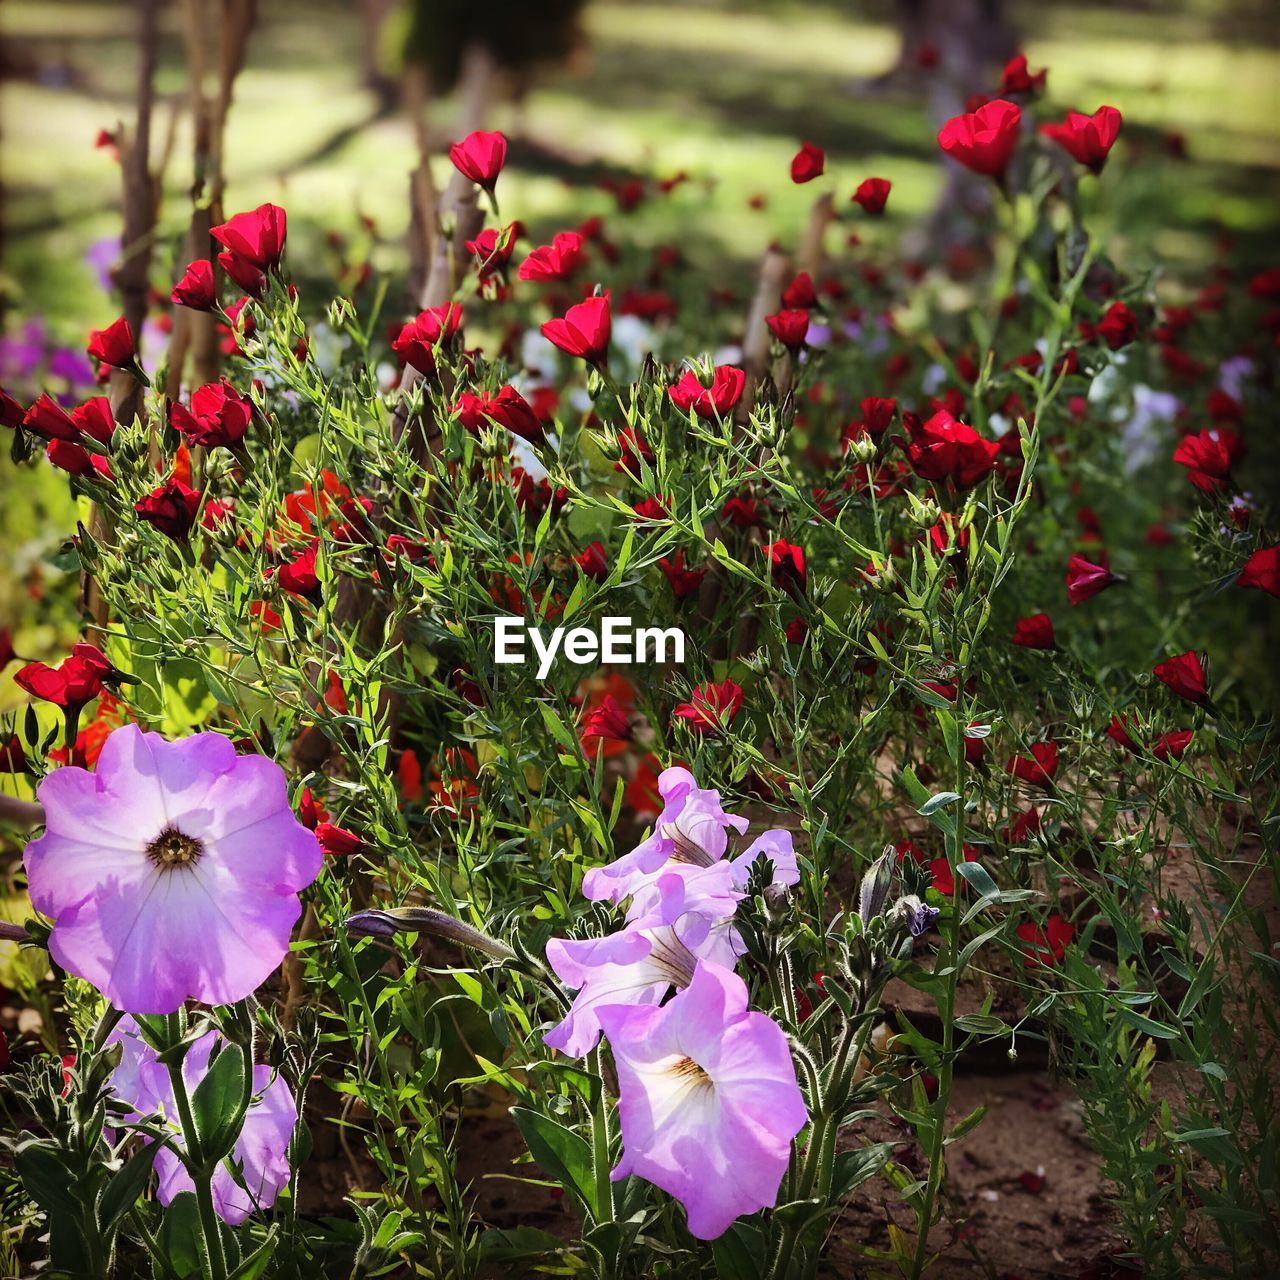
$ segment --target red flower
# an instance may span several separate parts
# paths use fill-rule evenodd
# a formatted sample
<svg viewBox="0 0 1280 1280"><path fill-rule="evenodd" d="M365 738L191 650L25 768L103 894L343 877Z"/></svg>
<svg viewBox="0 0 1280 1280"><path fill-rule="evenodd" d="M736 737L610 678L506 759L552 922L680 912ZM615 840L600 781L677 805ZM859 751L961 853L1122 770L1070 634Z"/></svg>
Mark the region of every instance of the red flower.
<svg viewBox="0 0 1280 1280"><path fill-rule="evenodd" d="M1137 336L1138 329L1137 320L1132 311L1124 301L1116 301L1109 306L1102 320L1096 325L1096 332L1107 344L1110 349L1117 350L1131 343Z"/></svg>
<svg viewBox="0 0 1280 1280"><path fill-rule="evenodd" d="M962 888L965 883L962 879L958 882L947 857L932 858L927 864L932 878L932 887L948 898L955 894L958 883ZM967 843L963 848L963 861L972 863L978 861L978 850ZM902 860L901 853L898 860Z"/></svg>
<svg viewBox="0 0 1280 1280"><path fill-rule="evenodd" d="M1096 174L1101 173L1108 155L1118 136L1122 125L1122 115L1115 107L1103 105L1091 116L1069 110L1063 123L1041 125L1041 131L1058 143L1077 161Z"/></svg>
<svg viewBox="0 0 1280 1280"><path fill-rule="evenodd" d="M655 497L648 497L634 504L632 509L637 519L643 521L662 521L669 517L669 509L662 499Z"/></svg>
<svg viewBox="0 0 1280 1280"><path fill-rule="evenodd" d="M60 706L75 714L86 704L104 694L104 682L118 676L109 660L94 645L79 643L73 646L71 654L55 669L41 663L31 663L19 670L14 677L15 683L35 698Z"/></svg>
<svg viewBox="0 0 1280 1280"><path fill-rule="evenodd" d="M1124 580L1112 572L1107 566L1094 563L1079 554L1075 554L1070 557L1066 576L1067 592L1070 603L1075 606L1095 596L1110 586Z"/></svg>
<svg viewBox="0 0 1280 1280"><path fill-rule="evenodd" d="M737 528L764 528L764 516L767 510L752 496L735 496L727 500L722 511L722 516Z"/></svg>
<svg viewBox="0 0 1280 1280"><path fill-rule="evenodd" d="M1044 68L1034 73L1030 73L1026 56L1019 53L1007 63L1003 70L999 92L1002 96L1016 94L1034 95L1045 88L1048 70Z"/></svg>
<svg viewBox="0 0 1280 1280"><path fill-rule="evenodd" d="M253 404L247 397L242 397L227 380L205 385L193 392L190 410L175 402L170 407L170 423L192 445L234 447L242 442L253 416Z"/></svg>
<svg viewBox="0 0 1280 1280"><path fill-rule="evenodd" d="M795 617L784 629L784 637L789 645L799 645L803 643L809 631L807 621L802 617Z"/></svg>
<svg viewBox="0 0 1280 1280"><path fill-rule="evenodd" d="M1194 651L1189 651L1158 664L1153 669L1153 675L1179 696L1195 704L1204 704L1209 701L1206 672L1200 655Z"/></svg>
<svg viewBox="0 0 1280 1280"><path fill-rule="evenodd" d="M1038 742L1031 745L1029 756L1016 755L1010 759L1006 767L1006 772L1024 781L1041 785L1050 784L1056 774L1059 762L1056 744L1049 742Z"/></svg>
<svg viewBox="0 0 1280 1280"><path fill-rule="evenodd" d="M658 772L661 768L661 762L651 754L638 764L635 772L625 789L625 800L628 807L637 819L658 815L664 806L658 788Z"/></svg>
<svg viewBox="0 0 1280 1280"><path fill-rule="evenodd" d="M875 437L882 435L889 427L897 410L897 400L892 398L868 397L862 400L860 406L862 417L859 426Z"/></svg>
<svg viewBox="0 0 1280 1280"><path fill-rule="evenodd" d="M1236 586L1258 589L1280 598L1280 545L1268 548L1260 548L1254 551L1246 562L1236 580Z"/></svg>
<svg viewBox="0 0 1280 1280"><path fill-rule="evenodd" d="M1141 747L1129 731L1130 727L1137 729L1136 721L1132 714L1113 716L1106 730L1106 736L1126 750L1132 753L1138 753Z"/></svg>
<svg viewBox="0 0 1280 1280"><path fill-rule="evenodd" d="M803 547L783 540L766 543L762 550L770 562L773 582L780 589L798 593L803 591L806 583L806 570L805 553Z"/></svg>
<svg viewBox="0 0 1280 1280"><path fill-rule="evenodd" d="M624 742L632 740L634 733L629 717L617 699L612 694L606 694L601 702L584 717L581 728L581 738L584 749L588 755L595 755L594 741L601 739Z"/></svg>
<svg viewBox="0 0 1280 1280"><path fill-rule="evenodd" d="M556 234L551 245L537 247L529 253L518 269L518 278L528 281L563 281L572 277L584 260L583 237L577 232L570 231Z"/></svg>
<svg viewBox="0 0 1280 1280"><path fill-rule="evenodd" d="M329 814L322 804L315 796L309 787L305 787L299 798L296 810L298 818L301 824L314 832L319 824L328 820Z"/></svg>
<svg viewBox="0 0 1280 1280"><path fill-rule="evenodd" d="M80 433L73 419L46 393L42 393L26 412L22 419L22 426L45 438L78 442Z"/></svg>
<svg viewBox="0 0 1280 1280"><path fill-rule="evenodd" d="M402 328L392 347L400 359L427 377L435 373L435 350L449 343L459 331L463 320L462 308L456 303L450 302L424 311Z"/></svg>
<svg viewBox="0 0 1280 1280"><path fill-rule="evenodd" d="M324 855L332 857L345 857L360 853L364 847L364 841L353 832L326 821L318 823L315 829L315 835Z"/></svg>
<svg viewBox="0 0 1280 1280"><path fill-rule="evenodd" d="M466 242L466 248L477 260L477 271L482 280L501 272L511 258L521 227L520 222L515 222L501 229L485 228L474 239Z"/></svg>
<svg viewBox="0 0 1280 1280"><path fill-rule="evenodd" d="M236 214L225 223L212 228L210 234L234 257L250 264L261 272L271 271L278 266L285 244L287 233L287 217L284 209L271 203L265 203L253 210Z"/></svg>
<svg viewBox="0 0 1280 1280"><path fill-rule="evenodd" d="M307 598L314 598L318 593L321 585L316 570L318 547L318 540L292 560L279 567L275 574L276 581L282 590Z"/></svg>
<svg viewBox="0 0 1280 1280"><path fill-rule="evenodd" d="M947 121L937 136L940 147L955 160L973 171L1000 179L1005 173L1018 141L1022 110L1017 105L1004 99L997 99L982 106L975 112L962 114Z"/></svg>
<svg viewBox="0 0 1280 1280"><path fill-rule="evenodd" d="M541 333L554 345L571 356L581 358L594 366L603 366L606 360L611 334L610 293L605 291L569 308L563 317L549 320L541 326Z"/></svg>
<svg viewBox="0 0 1280 1280"><path fill-rule="evenodd" d="M585 575L597 581L603 581L608 575L609 570L606 550L600 541L594 541L585 550L572 556L573 560Z"/></svg>
<svg viewBox="0 0 1280 1280"><path fill-rule="evenodd" d="M543 425L530 405L513 386L505 385L494 394L464 392L455 408L464 427L474 434L479 432L489 419L516 435L536 445L545 444L545 433Z"/></svg>
<svg viewBox="0 0 1280 1280"><path fill-rule="evenodd" d="M450 146L449 157L454 166L462 175L491 193L505 162L507 150L507 140L501 132L475 131L459 142Z"/></svg>
<svg viewBox="0 0 1280 1280"><path fill-rule="evenodd" d="M200 504L200 493L179 480L169 479L135 504L135 510L140 518L170 538L183 543L187 540Z"/></svg>
<svg viewBox="0 0 1280 1280"><path fill-rule="evenodd" d="M246 293L259 298L266 287L267 275L251 262L230 251L225 251L218 254L218 263L235 284Z"/></svg>
<svg viewBox="0 0 1280 1280"><path fill-rule="evenodd" d="M743 706L743 692L742 687L730 678L719 683L707 682L693 689L690 702L679 704L674 711L674 717L685 720L694 731L701 734L717 733L726 728Z"/></svg>
<svg viewBox="0 0 1280 1280"><path fill-rule="evenodd" d="M812 143L805 141L791 161L790 170L791 179L794 183L801 184L814 180L824 173L825 155L823 150Z"/></svg>
<svg viewBox="0 0 1280 1280"><path fill-rule="evenodd" d="M0 424L10 429L15 429L22 425L26 412L18 401L8 394L4 389L0 387Z"/></svg>
<svg viewBox="0 0 1280 1280"><path fill-rule="evenodd" d="M1015 625L1012 640L1013 644L1028 648L1049 650L1056 647L1055 635L1051 619L1047 613L1039 613L1019 619Z"/></svg>
<svg viewBox="0 0 1280 1280"><path fill-rule="evenodd" d="M891 182L885 178L872 177L862 180L851 199L862 207L865 212L871 215L879 215L883 213L891 188Z"/></svg>
<svg viewBox="0 0 1280 1280"><path fill-rule="evenodd" d="M676 600L683 600L697 593L706 573L705 569L686 567L684 549L677 549L673 557L658 560L658 566L665 575Z"/></svg>
<svg viewBox="0 0 1280 1280"><path fill-rule="evenodd" d="M216 303L217 296L212 265L208 259L196 259L188 265L183 276L175 285L169 299L175 304L199 311L211 311Z"/></svg>
<svg viewBox="0 0 1280 1280"><path fill-rule="evenodd" d="M796 275L783 293L782 298L783 307L789 309L805 309L813 307L818 301L813 279L809 272L803 271Z"/></svg>
<svg viewBox="0 0 1280 1280"><path fill-rule="evenodd" d="M95 470L93 458L87 450L77 443L56 439L49 443L46 449L47 460L54 466L74 476L83 476Z"/></svg>
<svg viewBox="0 0 1280 1280"><path fill-rule="evenodd" d="M72 410L70 417L79 432L103 445L109 445L115 431L116 423L111 410L109 399L105 396L97 396L90 399L80 406Z"/></svg>
<svg viewBox="0 0 1280 1280"><path fill-rule="evenodd" d="M906 449L909 460L917 475L928 480L950 479L958 488L967 488L977 483L992 471L999 449L999 443L985 440L972 427L960 422L947 410L941 409L923 424L916 414L904 413L903 420L911 437Z"/></svg>
<svg viewBox="0 0 1280 1280"><path fill-rule="evenodd" d="M1059 913L1054 912L1049 917L1044 927L1028 921L1017 928L1016 934L1024 943L1025 966L1030 967L1037 965L1050 966L1061 961L1075 934L1075 927Z"/></svg>
<svg viewBox="0 0 1280 1280"><path fill-rule="evenodd" d="M668 391L672 401L685 415L692 411L700 417L706 419L727 417L739 402L745 389L746 376L743 370L734 366L717 366L714 370L711 388L706 387L694 370L688 370Z"/></svg>
<svg viewBox="0 0 1280 1280"><path fill-rule="evenodd" d="M810 322L809 311L798 308L787 308L773 314L765 316L765 322L773 336L784 346L793 351L804 345Z"/></svg>
<svg viewBox="0 0 1280 1280"><path fill-rule="evenodd" d="M1181 759L1189 747L1194 737L1194 732L1189 730L1167 732L1155 739L1150 746L1153 756L1163 762Z"/></svg>
<svg viewBox="0 0 1280 1280"><path fill-rule="evenodd" d="M104 329L91 332L88 348L89 356L104 365L138 374L134 338L128 322L123 316Z"/></svg>
<svg viewBox="0 0 1280 1280"><path fill-rule="evenodd" d="M1194 486L1203 491L1212 493L1227 486L1233 466L1244 457L1247 449L1239 433L1225 427L1211 427L1183 438L1173 453L1173 461L1188 468L1188 478Z"/></svg>

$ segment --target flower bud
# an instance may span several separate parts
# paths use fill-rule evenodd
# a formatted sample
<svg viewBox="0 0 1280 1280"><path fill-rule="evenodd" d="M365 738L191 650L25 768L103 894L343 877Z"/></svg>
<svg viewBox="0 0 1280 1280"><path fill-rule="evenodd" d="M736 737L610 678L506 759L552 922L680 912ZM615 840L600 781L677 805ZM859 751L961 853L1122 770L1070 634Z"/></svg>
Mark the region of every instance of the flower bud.
<svg viewBox="0 0 1280 1280"><path fill-rule="evenodd" d="M892 846L887 846L878 859L869 867L862 880L859 898L859 914L864 926L869 925L872 920L882 914L892 883L896 862L896 853Z"/></svg>
<svg viewBox="0 0 1280 1280"><path fill-rule="evenodd" d="M402 907L389 909L364 909L347 918L346 925L349 931L361 935L389 939L399 932L420 932L442 937L466 947L481 951L501 960L515 959L515 953L504 944L470 925L439 910L423 907Z"/></svg>

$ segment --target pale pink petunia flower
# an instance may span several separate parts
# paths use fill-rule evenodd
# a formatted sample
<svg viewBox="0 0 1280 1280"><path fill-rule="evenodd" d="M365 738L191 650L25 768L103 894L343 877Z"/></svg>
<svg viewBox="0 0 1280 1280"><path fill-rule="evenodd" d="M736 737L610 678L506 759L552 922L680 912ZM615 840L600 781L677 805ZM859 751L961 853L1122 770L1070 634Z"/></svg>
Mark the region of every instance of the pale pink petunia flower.
<svg viewBox="0 0 1280 1280"><path fill-rule="evenodd" d="M253 1069L253 1098L228 1160L237 1167L238 1178L224 1160L213 1174L211 1188L215 1212L224 1221L235 1226L252 1213L270 1206L290 1178L288 1151L298 1119L297 1105L286 1082L268 1066L260 1065ZM122 1044L122 1057L108 1084L117 1099L132 1109L132 1118L160 1114L162 1127L173 1131L174 1138L156 1155L157 1199L166 1206L178 1195L195 1187L177 1151L182 1151L177 1105L168 1072L130 1017L117 1026L110 1040ZM214 1051L240 1053L217 1032L212 1029L191 1043L183 1060L182 1077L188 1097L192 1097L212 1065Z"/></svg>
<svg viewBox="0 0 1280 1280"><path fill-rule="evenodd" d="M132 724L116 729L104 744L95 772L64 766L45 777L37 793L46 815L46 834L28 844L24 856L32 904L53 922L48 950L58 965L92 983L116 1007L130 1013L157 1014L175 1012L186 999L221 1005L249 996L283 960L301 909L298 893L317 876L323 859L315 836L299 823L289 804L284 773L277 764L257 755L239 756L228 737L204 732L171 743Z"/></svg>
<svg viewBox="0 0 1280 1280"><path fill-rule="evenodd" d="M690 984L664 1005L612 1005L599 1007L596 1014L612 1051L619 1081L619 1118L624 1154L611 1176L615 1181L634 1174L665 1190L685 1206L690 1233L700 1239L715 1239L739 1217L775 1205L794 1139L809 1121L787 1041L782 1029L764 1014L747 1011L747 987L733 971L699 960Z"/></svg>

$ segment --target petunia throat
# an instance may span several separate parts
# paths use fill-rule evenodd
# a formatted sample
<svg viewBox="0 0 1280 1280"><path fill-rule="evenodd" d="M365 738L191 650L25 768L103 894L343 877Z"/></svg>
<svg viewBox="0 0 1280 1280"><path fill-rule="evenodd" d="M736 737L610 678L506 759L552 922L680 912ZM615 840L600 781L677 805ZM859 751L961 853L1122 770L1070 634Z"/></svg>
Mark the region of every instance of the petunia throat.
<svg viewBox="0 0 1280 1280"><path fill-rule="evenodd" d="M146 847L147 858L160 870L170 870L195 866L205 851L201 841L187 835L170 824Z"/></svg>

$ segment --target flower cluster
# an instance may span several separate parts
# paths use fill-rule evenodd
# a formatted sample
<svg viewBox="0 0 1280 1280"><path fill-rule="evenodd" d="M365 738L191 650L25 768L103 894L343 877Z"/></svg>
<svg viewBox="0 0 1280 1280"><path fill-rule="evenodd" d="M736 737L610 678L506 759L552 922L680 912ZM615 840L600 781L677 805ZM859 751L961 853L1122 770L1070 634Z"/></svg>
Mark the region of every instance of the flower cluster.
<svg viewBox="0 0 1280 1280"><path fill-rule="evenodd" d="M782 889L800 879L789 830L766 830L739 853L730 854L730 833L744 833L747 820L723 811L718 792L699 788L688 770L676 766L661 773L657 784L663 807L651 834L627 855L584 876L583 894L593 900L627 904L625 929L597 940L551 939L546 958L559 979L578 992L567 1016L545 1036L547 1045L578 1057L589 1052L604 1032L618 1068L623 1157L611 1176L617 1179L635 1173L676 1197L686 1208L690 1233L705 1240L720 1236L738 1216L773 1205L790 1158L791 1142L808 1121L784 1032L769 1017L748 1011L748 988L734 970L743 945L732 920L756 863L770 863L769 881Z"/></svg>

